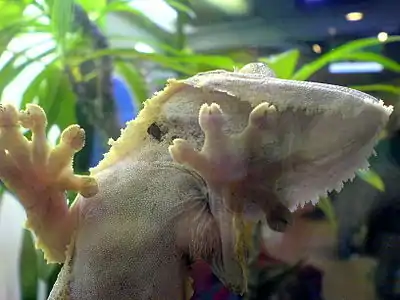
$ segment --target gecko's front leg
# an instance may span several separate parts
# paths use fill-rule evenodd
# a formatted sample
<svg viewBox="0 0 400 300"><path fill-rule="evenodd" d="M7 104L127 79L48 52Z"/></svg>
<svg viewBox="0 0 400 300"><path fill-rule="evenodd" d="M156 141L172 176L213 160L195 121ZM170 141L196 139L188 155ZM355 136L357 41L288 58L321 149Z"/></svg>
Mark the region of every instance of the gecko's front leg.
<svg viewBox="0 0 400 300"><path fill-rule="evenodd" d="M275 195L273 190L265 191L264 178L258 175L254 176L256 168L251 165L251 157L259 150L261 138L269 135L273 140L276 123L276 108L268 103L263 103L254 108L250 114L248 125L240 134L228 135L223 132L223 127L225 123L223 111L214 103L210 105L206 104L202 105L199 114L199 124L205 136L203 148L198 152L184 139L175 139L169 149L172 158L179 163L185 164L196 170L206 181L212 191L219 195L222 199L222 203L214 211L214 215L219 218L222 246L223 266L218 266L218 272L231 280L238 276L238 268L232 258L239 264L243 274L244 285L246 285L246 276L245 272L247 245L245 245L244 226L242 215L247 199L252 198L264 212L269 223L278 225L274 228L283 231L290 218L290 212L279 200ZM280 218L271 212L278 212L284 220L279 220L279 224L272 218ZM269 176L269 180L274 181L275 177Z"/></svg>
<svg viewBox="0 0 400 300"><path fill-rule="evenodd" d="M97 183L92 177L74 175L72 167L73 155L84 146L84 131L76 125L71 125L62 132L59 144L52 149L47 142L46 133L47 120L43 109L33 104L28 104L26 110L19 112L11 105L0 105L0 178L10 190L14 192L26 211L28 220L26 226L34 231L38 239L37 246L43 250L48 261L53 262L64 262L66 247L70 243L72 234L76 224L78 215L76 207L68 208L67 201L65 194L66 190L76 191L86 197L94 196L97 192ZM31 131L33 137L29 141L21 132L21 125Z"/></svg>

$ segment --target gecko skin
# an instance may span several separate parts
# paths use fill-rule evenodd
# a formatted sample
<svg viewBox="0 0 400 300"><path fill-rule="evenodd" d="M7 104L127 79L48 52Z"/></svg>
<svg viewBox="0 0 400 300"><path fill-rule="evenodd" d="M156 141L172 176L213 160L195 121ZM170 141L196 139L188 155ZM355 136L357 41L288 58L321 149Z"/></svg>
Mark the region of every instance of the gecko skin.
<svg viewBox="0 0 400 300"><path fill-rule="evenodd" d="M11 105L2 106L0 112L0 177L17 196L27 212L27 226L35 233L48 261L65 264L48 299L55 300L133 299L138 300L186 299L191 296L187 283L188 261L199 259L207 260L223 283L238 293L246 290L246 254L248 249L243 228L245 220L250 222L264 220L273 230L282 231L289 225L292 211L310 201L314 203L329 190L341 189L343 181L353 178L356 170L368 166L366 160L372 153L379 135L393 110L371 96L348 88L318 83L283 80L276 78L271 70L263 64L254 63L232 72L220 70L202 73L185 80L169 80L167 87L147 102L137 118L129 123L117 141L111 141L111 149L89 176L75 176L72 169L72 156L84 146L84 131L75 124L64 130L58 145L52 149L46 142L46 116L40 107L30 104L20 113ZM79 192L74 204L68 209L65 196L66 189ZM20 126L32 130L32 138L28 141L21 133Z"/></svg>

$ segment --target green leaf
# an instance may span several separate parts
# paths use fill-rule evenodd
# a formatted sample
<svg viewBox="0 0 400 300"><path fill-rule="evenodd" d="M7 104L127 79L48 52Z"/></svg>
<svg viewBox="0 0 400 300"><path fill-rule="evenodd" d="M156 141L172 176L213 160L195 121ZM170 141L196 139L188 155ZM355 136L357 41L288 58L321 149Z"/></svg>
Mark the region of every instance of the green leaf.
<svg viewBox="0 0 400 300"><path fill-rule="evenodd" d="M197 55L185 54L174 56L168 56L156 53L145 53L139 52L133 49L119 48L115 48L113 49L108 49L95 51L84 58L77 58L74 62L75 65L79 65L89 60L94 60L106 55L123 59L129 58L133 59L148 60L159 64L164 67L180 72L187 75L193 75L199 72L199 65L207 66L207 70L216 68L232 70L235 65L234 61L228 57L209 55Z"/></svg>
<svg viewBox="0 0 400 300"><path fill-rule="evenodd" d="M143 76L137 68L131 63L127 63L120 61L115 63L116 72L122 75L129 86L131 90L131 92L135 94L135 98L139 103L143 103L147 99L149 95L146 82Z"/></svg>
<svg viewBox="0 0 400 300"><path fill-rule="evenodd" d="M385 68L392 71L396 72L400 72L400 64L393 60L382 55L370 52L355 52L353 53L347 53L342 55L341 60L348 60L363 61L367 61L376 62L380 64Z"/></svg>
<svg viewBox="0 0 400 300"><path fill-rule="evenodd" d="M364 38L366 39L361 39L347 43L339 47L328 52L312 62L305 65L298 70L292 77L292 79L299 80L306 80L311 77L311 76L330 62L345 59L346 55L359 51L366 48L382 44L377 38ZM396 42L400 41L400 36L390 36L385 43Z"/></svg>
<svg viewBox="0 0 400 300"><path fill-rule="evenodd" d="M358 85L350 86L350 88L365 92L385 92L392 93L398 95L400 95L400 87L394 86L395 85L377 84L372 84L370 85Z"/></svg>
<svg viewBox="0 0 400 300"><path fill-rule="evenodd" d="M72 89L69 79L62 69L57 65L57 61L50 64L37 75L25 91L23 95L23 99L21 104L21 108L24 108L27 103L35 102L34 99L38 97L37 103L45 110L48 118L48 129L55 124L59 126L61 130L74 123L76 123L75 108L76 97L72 90Z"/></svg>
<svg viewBox="0 0 400 300"><path fill-rule="evenodd" d="M46 80L43 81L44 85L40 88L44 89L38 91L39 96L39 105L45 110L48 117L48 121L49 129L53 124L57 124L61 130L74 123L76 123L75 112L75 105L76 97L72 90L68 77L60 68L54 66L49 68Z"/></svg>
<svg viewBox="0 0 400 300"><path fill-rule="evenodd" d="M98 21L105 17L108 13L113 12L118 12L121 17L125 17L125 19L134 25L141 30L145 31L155 38L161 41L168 43L173 39L173 35L159 26L148 17L139 10L133 7L129 3L132 1L126 1L114 1L108 4L99 14Z"/></svg>
<svg viewBox="0 0 400 300"><path fill-rule="evenodd" d="M317 205L322 211L325 215L328 220L334 228L337 228L337 219L334 208L333 208L331 200L329 197L321 197Z"/></svg>
<svg viewBox="0 0 400 300"><path fill-rule="evenodd" d="M0 28L5 25L14 22L22 17L24 9L26 8L26 4L22 1L17 1L13 0L15 1L0 1L0 11L1 23Z"/></svg>
<svg viewBox="0 0 400 300"><path fill-rule="evenodd" d="M0 45L2 52L6 48L9 43L14 37L14 36L20 32L23 27L23 19L22 14L23 10L18 8L20 7L14 3L5 7L5 0L0 3L0 17L2 22L0 24Z"/></svg>
<svg viewBox="0 0 400 300"><path fill-rule="evenodd" d="M356 173L358 177L366 182L378 190L382 192L386 191L385 190L385 186L383 181L379 175L375 172L372 170L358 170Z"/></svg>
<svg viewBox="0 0 400 300"><path fill-rule="evenodd" d="M2 96L3 92L7 85L11 83L21 72L33 62L37 61L47 56L53 52L53 49L48 50L40 54L33 58L28 59L23 63L16 66L15 64L17 60L24 56L24 54L28 49L15 54L14 54L0 70L0 96Z"/></svg>
<svg viewBox="0 0 400 300"><path fill-rule="evenodd" d="M35 300L37 295L38 275L38 270L36 252L33 239L32 234L29 230L24 229L23 241L22 246L20 260L20 276L22 299L25 300Z"/></svg>
<svg viewBox="0 0 400 300"><path fill-rule="evenodd" d="M287 51L280 54L269 57L264 58L260 58L259 61L267 63L269 67L273 70L278 78L286 79L291 78L298 62L300 54L299 50L295 49L293 50Z"/></svg>
<svg viewBox="0 0 400 300"><path fill-rule="evenodd" d="M181 51L177 49L166 43L160 42L151 38L152 37L135 37L135 43L143 43L148 45L154 49L158 52L162 52L167 55L168 53L172 56L176 56L183 55ZM114 35L107 35L107 36L110 40L121 41L132 41L132 36L126 35L118 35L112 34Z"/></svg>
<svg viewBox="0 0 400 300"><path fill-rule="evenodd" d="M38 22L38 20L44 15L40 15L33 17L23 16L22 12L16 15L12 18L7 21L6 22L7 16L5 16L7 9L0 11L0 17L2 21L0 24L0 50L3 51L6 49L11 40L20 34L28 32L39 32L48 31L49 26ZM4 1L0 3L4 3L7 1ZM0 4L0 10L2 7Z"/></svg>
<svg viewBox="0 0 400 300"><path fill-rule="evenodd" d="M186 5L179 1L175 0L166 0L165 2L171 7L177 11L183 13L189 17L190 18L194 18L196 14L195 13L188 5Z"/></svg>
<svg viewBox="0 0 400 300"><path fill-rule="evenodd" d="M4 191L5 189L3 184L1 182L0 187L0 212L1 210L2 203L3 201L3 197Z"/></svg>
<svg viewBox="0 0 400 300"><path fill-rule="evenodd" d="M21 104L21 108L25 108L26 104L35 102L35 98L39 96L40 92L40 88L43 83L48 77L52 75L53 70L51 69L55 67L56 59L54 59L54 60L44 67L42 71L36 75L36 76L28 86L25 91L23 95Z"/></svg>
<svg viewBox="0 0 400 300"><path fill-rule="evenodd" d="M205 65L209 68L216 69L234 70L232 69L237 65L231 58L224 56L210 55L190 54L188 55L183 55L175 57L173 59L186 64L200 64Z"/></svg>
<svg viewBox="0 0 400 300"><path fill-rule="evenodd" d="M107 6L107 0L95 0L97 1L89 0L77 0L77 3L81 5L86 12L90 13L95 12L99 12L106 8Z"/></svg>
<svg viewBox="0 0 400 300"><path fill-rule="evenodd" d="M74 0L52 0L50 8L51 14L51 23L54 36L57 42L58 47L61 54L64 54L66 49L66 39L67 35L70 31L72 23L73 18Z"/></svg>
<svg viewBox="0 0 400 300"><path fill-rule="evenodd" d="M80 57L73 61L74 65L79 65L87 61L94 60L103 56L110 56L118 58L124 59L128 58L133 59L147 60L155 62L164 67L180 72L184 74L191 75L197 71L192 69L187 66L182 65L177 58L171 57L166 56L155 53L142 53L137 51L133 49L115 49L108 49L95 51L88 55L84 57L85 58Z"/></svg>
<svg viewBox="0 0 400 300"><path fill-rule="evenodd" d="M38 278L39 278L46 282L48 281L51 274L54 270L54 269L58 267L58 264L48 263L47 262L44 257L44 254L42 250L36 249L36 254L38 273Z"/></svg>

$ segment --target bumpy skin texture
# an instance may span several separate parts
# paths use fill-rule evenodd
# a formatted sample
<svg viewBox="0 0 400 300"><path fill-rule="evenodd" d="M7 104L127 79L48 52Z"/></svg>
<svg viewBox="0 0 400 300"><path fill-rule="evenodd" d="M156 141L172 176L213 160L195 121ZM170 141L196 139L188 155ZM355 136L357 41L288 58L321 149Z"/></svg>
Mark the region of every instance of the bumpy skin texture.
<svg viewBox="0 0 400 300"><path fill-rule="evenodd" d="M71 270L69 270L70 281L68 287L72 299L184 299L183 291L186 286L186 273L185 256L191 248L192 253L205 253L209 250L201 247L214 244L212 237L219 237L213 231L218 230L207 207L205 185L201 179L171 162L146 162L122 161L123 169L116 166L100 173L97 177L100 193L89 199L80 198L79 203L81 214L79 231L76 237ZM196 229L210 242L204 245L197 245ZM58 291L54 290L50 299L57 299ZM196 226L192 227L193 223L191 218L196 218Z"/></svg>
<svg viewBox="0 0 400 300"><path fill-rule="evenodd" d="M43 249L48 261L65 262L49 300L102 299L186 299L191 295L187 285L187 262L199 258L208 261L222 281L235 292L246 291L246 253L248 249L244 234L244 222L264 220L273 230L284 231L291 219L291 211L309 201L315 201L328 190L341 187L343 181L352 177L355 170L364 166L392 110L370 96L353 90L329 85L275 79L272 71L260 64L250 64L235 72L215 71L200 74L182 81L170 80L167 88L149 100L137 118L129 123L117 141L111 141L112 148L101 163L91 171L91 176L75 176L70 165L74 154L83 147L84 132L75 124L64 131L59 145L52 149L46 144L45 133L46 117L40 107L29 104L27 111L19 113L11 106L4 106L0 113L0 177L15 192L27 211L28 225L38 237L38 246ZM70 189L80 193L72 207L67 207L63 192ZM19 130L20 125L32 130L32 141L25 139Z"/></svg>

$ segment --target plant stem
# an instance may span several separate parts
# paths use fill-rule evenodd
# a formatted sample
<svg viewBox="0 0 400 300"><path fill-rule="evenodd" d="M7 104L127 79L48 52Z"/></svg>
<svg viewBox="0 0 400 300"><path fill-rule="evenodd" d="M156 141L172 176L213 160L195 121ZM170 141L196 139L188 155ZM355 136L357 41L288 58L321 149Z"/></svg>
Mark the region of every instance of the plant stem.
<svg viewBox="0 0 400 300"><path fill-rule="evenodd" d="M91 123L104 132L102 133L108 137L117 138L120 133L120 128L115 110L115 103L113 93L112 75L113 69L113 62L111 56L104 55L97 61L90 61L80 65L80 70L84 78L88 74L93 72L97 69L97 76L91 80L79 82L73 76L71 70L67 69L73 84L74 90L78 97L78 102L82 103L78 109L84 109L89 115ZM73 15L74 23L77 29L81 29L84 35L91 39L93 51L105 50L109 48L108 40L97 25L89 19L88 15L80 5L75 3Z"/></svg>

